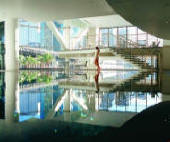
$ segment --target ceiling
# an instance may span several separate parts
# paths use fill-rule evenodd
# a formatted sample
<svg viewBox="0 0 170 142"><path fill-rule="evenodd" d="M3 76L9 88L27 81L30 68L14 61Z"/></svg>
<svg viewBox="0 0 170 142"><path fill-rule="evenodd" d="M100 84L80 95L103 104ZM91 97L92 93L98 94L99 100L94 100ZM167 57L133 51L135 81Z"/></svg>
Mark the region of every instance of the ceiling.
<svg viewBox="0 0 170 142"><path fill-rule="evenodd" d="M158 37L166 39L170 39L170 0L107 0L108 4L119 14L128 21L132 23L134 25L145 31L149 32L149 33L157 36Z"/></svg>
<svg viewBox="0 0 170 142"><path fill-rule="evenodd" d="M128 22L123 18L119 15L115 14L117 15L100 16L96 17L80 18L83 20L87 21L91 27L116 27L120 26L118 27L128 26L132 26L132 24Z"/></svg>
<svg viewBox="0 0 170 142"><path fill-rule="evenodd" d="M9 18L21 18L26 20L37 21L41 21L60 20L69 19L87 17L101 16L106 15L110 15L115 13L113 9L109 6L105 0L0 0L0 18L1 20Z"/></svg>
<svg viewBox="0 0 170 142"><path fill-rule="evenodd" d="M21 18L26 20L37 21L47 21L58 20L71 19L80 18L93 17L100 16L96 19L95 23L93 19L88 18L89 22L90 22L94 25L113 26L115 22L119 23L120 17L117 17L118 21L114 20L115 16L112 16L118 13L125 19L128 24L129 22L143 30L148 32L158 37L166 39L170 39L170 0L0 0L0 20L4 20L10 18ZM101 16L107 16L103 21ZM107 15L112 15L111 18Z"/></svg>

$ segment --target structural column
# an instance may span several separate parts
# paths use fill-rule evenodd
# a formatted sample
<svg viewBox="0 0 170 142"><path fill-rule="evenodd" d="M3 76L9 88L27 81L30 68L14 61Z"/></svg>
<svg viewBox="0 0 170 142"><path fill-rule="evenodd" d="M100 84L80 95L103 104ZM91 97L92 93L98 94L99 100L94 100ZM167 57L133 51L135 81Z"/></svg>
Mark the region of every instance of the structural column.
<svg viewBox="0 0 170 142"><path fill-rule="evenodd" d="M88 33L87 37L88 35L87 39L88 37L87 41L88 39L88 46L87 44L88 48L95 48L96 46L96 28L92 27L90 27Z"/></svg>
<svg viewBox="0 0 170 142"><path fill-rule="evenodd" d="M18 72L5 72L5 81L6 85L5 92L5 118L7 122L13 122L17 119L16 117L18 116L15 116L16 102L16 92L18 84ZM18 94L17 95L18 97Z"/></svg>
<svg viewBox="0 0 170 142"><path fill-rule="evenodd" d="M70 63L69 59L65 59L65 66L64 70L65 68L65 72L68 76L69 75L70 69L70 65L69 61Z"/></svg>
<svg viewBox="0 0 170 142"><path fill-rule="evenodd" d="M73 48L71 47L70 46L70 33L71 35L70 30L71 28L66 24L64 25L68 27L65 27L64 32L65 45L67 49Z"/></svg>
<svg viewBox="0 0 170 142"><path fill-rule="evenodd" d="M5 67L6 71L15 71L19 69L19 34L18 21L19 20L10 18L5 21Z"/></svg>
<svg viewBox="0 0 170 142"><path fill-rule="evenodd" d="M170 63L169 62L170 58L169 54L170 56L170 46L164 46L161 50L161 58L160 56L161 64L161 69L164 70L170 70Z"/></svg>

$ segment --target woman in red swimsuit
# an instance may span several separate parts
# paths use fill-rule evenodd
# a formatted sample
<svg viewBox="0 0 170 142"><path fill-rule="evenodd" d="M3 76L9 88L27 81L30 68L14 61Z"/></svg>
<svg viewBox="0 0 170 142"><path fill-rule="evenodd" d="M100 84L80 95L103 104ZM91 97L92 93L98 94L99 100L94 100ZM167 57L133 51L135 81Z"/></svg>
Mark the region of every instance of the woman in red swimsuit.
<svg viewBox="0 0 170 142"><path fill-rule="evenodd" d="M100 72L99 59L99 55L100 51L98 47L96 47L97 53L96 51L95 64L97 67L97 72L94 79L95 79L96 93L100 92L99 91L99 76Z"/></svg>
<svg viewBox="0 0 170 142"><path fill-rule="evenodd" d="M99 55L100 51L98 47L96 47L97 52L96 55L95 60L95 64L97 67L97 71L100 72L99 59Z"/></svg>

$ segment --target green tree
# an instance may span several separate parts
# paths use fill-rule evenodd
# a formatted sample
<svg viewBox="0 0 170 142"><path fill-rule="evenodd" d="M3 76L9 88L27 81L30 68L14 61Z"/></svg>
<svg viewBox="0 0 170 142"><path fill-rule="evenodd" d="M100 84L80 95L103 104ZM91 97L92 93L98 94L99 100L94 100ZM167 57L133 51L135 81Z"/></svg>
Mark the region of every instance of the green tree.
<svg viewBox="0 0 170 142"><path fill-rule="evenodd" d="M45 54L42 56L45 63L49 63L53 60L53 56L50 54Z"/></svg>
<svg viewBox="0 0 170 142"><path fill-rule="evenodd" d="M48 66L51 61L52 63L53 57L51 54L45 54L43 55L42 56L42 61L46 66L48 63Z"/></svg>
<svg viewBox="0 0 170 142"><path fill-rule="evenodd" d="M38 60L34 57L29 56L27 57L26 58L26 64L30 66L30 65L33 66L31 65L36 65L38 62Z"/></svg>

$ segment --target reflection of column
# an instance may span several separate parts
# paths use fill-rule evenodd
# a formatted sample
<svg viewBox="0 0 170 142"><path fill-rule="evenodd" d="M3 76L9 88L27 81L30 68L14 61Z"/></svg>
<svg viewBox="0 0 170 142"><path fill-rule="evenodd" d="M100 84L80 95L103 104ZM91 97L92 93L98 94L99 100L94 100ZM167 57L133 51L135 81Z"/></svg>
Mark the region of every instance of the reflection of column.
<svg viewBox="0 0 170 142"><path fill-rule="evenodd" d="M99 109L99 94L95 94L95 110L98 111Z"/></svg>
<svg viewBox="0 0 170 142"><path fill-rule="evenodd" d="M91 112L95 112L95 101L96 103L95 99L95 95L93 94L91 94L90 97L88 104L88 108Z"/></svg>
<svg viewBox="0 0 170 142"><path fill-rule="evenodd" d="M16 95L15 97L16 89L17 87L16 86L18 79L18 73L16 72L6 72L5 75L5 81L6 85L5 92L5 117L6 121L11 122L15 121L15 114L14 116L15 108L15 99Z"/></svg>
<svg viewBox="0 0 170 142"><path fill-rule="evenodd" d="M18 20L16 19L7 19L5 22L5 52L6 50L5 55L5 66L6 70L18 70L19 66L19 37L18 24Z"/></svg>
<svg viewBox="0 0 170 142"><path fill-rule="evenodd" d="M19 86L19 82L17 78L16 80L16 85L15 98L15 106L16 110L15 110L17 114L20 114L20 99Z"/></svg>
<svg viewBox="0 0 170 142"><path fill-rule="evenodd" d="M70 91L67 91L66 94L64 102L64 111L66 112L70 112Z"/></svg>
<svg viewBox="0 0 170 142"><path fill-rule="evenodd" d="M120 92L116 92L116 93L115 97L116 95L115 100L115 104L118 105L119 105L120 101Z"/></svg>
<svg viewBox="0 0 170 142"><path fill-rule="evenodd" d="M65 61L65 72L68 76L70 69L69 60L67 58Z"/></svg>
<svg viewBox="0 0 170 142"><path fill-rule="evenodd" d="M70 121L71 120L70 111L70 102L71 104L70 99L70 91L67 91L66 94L64 101L64 121Z"/></svg>

